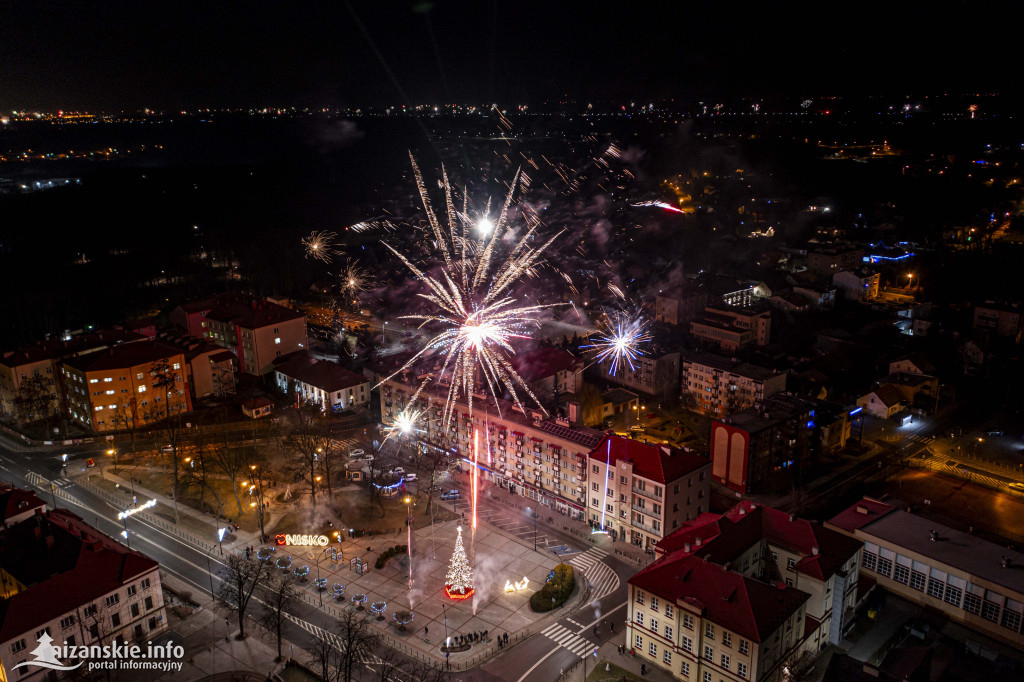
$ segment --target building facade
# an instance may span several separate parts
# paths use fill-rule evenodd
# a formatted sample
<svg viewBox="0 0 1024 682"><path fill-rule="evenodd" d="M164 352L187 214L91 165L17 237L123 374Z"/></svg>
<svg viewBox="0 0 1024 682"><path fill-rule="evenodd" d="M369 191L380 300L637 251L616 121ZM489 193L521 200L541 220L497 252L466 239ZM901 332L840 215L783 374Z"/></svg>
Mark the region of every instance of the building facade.
<svg viewBox="0 0 1024 682"><path fill-rule="evenodd" d="M683 353L681 358L682 370L682 393L683 404L704 414L715 417L729 415L760 402L766 397L785 389L786 375L748 363L743 363L708 353Z"/></svg>
<svg viewBox="0 0 1024 682"><path fill-rule="evenodd" d="M589 454L588 520L592 526L608 531L616 538L625 540L636 546L649 550L662 538L686 521L694 518L708 509L710 489L710 463L706 458L664 445L656 446L608 433Z"/></svg>
<svg viewBox="0 0 1024 682"><path fill-rule="evenodd" d="M370 382L366 377L344 369L334 362L316 359L307 355L299 355L276 367L274 372L275 380L280 390L287 395L295 396L298 401L316 404L324 411L336 412L367 404L370 399Z"/></svg>
<svg viewBox="0 0 1024 682"><path fill-rule="evenodd" d="M170 315L174 324L197 338L210 340L234 353L238 359L239 372L260 376L271 370L274 359L299 351L305 351L309 347L305 315L289 308L245 294L230 293L178 306Z"/></svg>
<svg viewBox="0 0 1024 682"><path fill-rule="evenodd" d="M12 674L14 665L34 659L31 653L46 634L55 645L83 646L134 643L144 644L158 636L168 628L158 565L155 561L110 539L66 509L33 516L0 531L4 552L0 553L0 673L6 668L10 680L37 682L50 679L51 671L41 667L24 667Z"/></svg>
<svg viewBox="0 0 1024 682"><path fill-rule="evenodd" d="M604 380L647 395L667 397L678 393L680 378L679 352L655 353L638 357L629 362L620 362L616 369L616 373L612 375L610 362L602 362L597 365Z"/></svg>
<svg viewBox="0 0 1024 682"><path fill-rule="evenodd" d="M656 296L655 305L655 317L657 321L673 325L686 325L695 317L699 315L710 301L712 295L707 290L693 286L691 287L678 287L661 292Z"/></svg>
<svg viewBox="0 0 1024 682"><path fill-rule="evenodd" d="M690 334L705 346L717 347L722 352L732 353L752 345L764 346L770 343L771 323L771 312L761 306L745 307L736 307L720 305L706 307L703 316L690 322Z"/></svg>
<svg viewBox="0 0 1024 682"><path fill-rule="evenodd" d="M941 614L952 621L1006 643L1018 650L1024 649L1024 580L1021 569L1024 564L1024 554L904 511L878 500L866 498L827 521L826 525L863 543L861 571L884 589Z"/></svg>
<svg viewBox="0 0 1024 682"><path fill-rule="evenodd" d="M139 427L192 409L191 394L188 386L186 363L183 353L178 349L157 341L142 341L123 345L65 360L61 369L61 378L65 393L64 408L67 416L88 430L96 433Z"/></svg>
<svg viewBox="0 0 1024 682"><path fill-rule="evenodd" d="M815 402L787 393L777 393L766 398L761 404L713 422L711 432L712 477L715 481L740 493L748 494L767 491L775 487L790 484L798 477L800 469L814 463L820 451L820 431L817 423L819 407Z"/></svg>
<svg viewBox="0 0 1024 682"><path fill-rule="evenodd" d="M861 269L837 272L832 277L832 282L846 300L861 301L870 301L878 298L880 291L880 274Z"/></svg>
<svg viewBox="0 0 1024 682"><path fill-rule="evenodd" d="M829 642L837 643L851 622L857 594L860 543L815 523L744 500L724 514L702 513L657 544L658 560L629 580L627 643L639 657L687 682L785 679L787 670L805 656L813 656Z"/></svg>

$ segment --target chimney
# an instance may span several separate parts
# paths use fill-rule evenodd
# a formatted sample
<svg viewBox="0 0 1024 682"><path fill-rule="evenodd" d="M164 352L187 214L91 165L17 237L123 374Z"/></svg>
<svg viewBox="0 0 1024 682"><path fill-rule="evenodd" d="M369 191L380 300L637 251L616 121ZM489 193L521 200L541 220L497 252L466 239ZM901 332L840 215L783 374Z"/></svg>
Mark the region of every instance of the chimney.
<svg viewBox="0 0 1024 682"><path fill-rule="evenodd" d="M691 543L689 542L685 542L683 547L683 551L687 553L691 552Z"/></svg>
<svg viewBox="0 0 1024 682"><path fill-rule="evenodd" d="M695 544L698 548L699 547L702 545L702 538L698 537L696 538L695 539Z"/></svg>
<svg viewBox="0 0 1024 682"><path fill-rule="evenodd" d="M741 505L738 511L738 514L741 515L741 516L746 514L746 508L742 506Z"/></svg>
<svg viewBox="0 0 1024 682"><path fill-rule="evenodd" d="M820 550L818 546L813 546L812 549L812 553L813 557L818 555Z"/></svg>
<svg viewBox="0 0 1024 682"><path fill-rule="evenodd" d="M1003 556L1002 558L1001 556L1001 564L1003 568L1009 568L1011 565L1011 557L1007 556Z"/></svg>
<svg viewBox="0 0 1024 682"><path fill-rule="evenodd" d="M865 506L859 505L856 508L856 512L860 514L866 515L870 512L869 511Z"/></svg>
<svg viewBox="0 0 1024 682"><path fill-rule="evenodd" d="M795 521L795 514L791 513L789 515L789 522L791 523Z"/></svg>
<svg viewBox="0 0 1024 682"><path fill-rule="evenodd" d="M937 530L931 530L930 533L930 539L932 542L936 542L938 540L939 534Z"/></svg>
<svg viewBox="0 0 1024 682"><path fill-rule="evenodd" d="M664 455L668 456L671 455L671 448L670 446L666 444L662 444L661 447L661 451Z"/></svg>

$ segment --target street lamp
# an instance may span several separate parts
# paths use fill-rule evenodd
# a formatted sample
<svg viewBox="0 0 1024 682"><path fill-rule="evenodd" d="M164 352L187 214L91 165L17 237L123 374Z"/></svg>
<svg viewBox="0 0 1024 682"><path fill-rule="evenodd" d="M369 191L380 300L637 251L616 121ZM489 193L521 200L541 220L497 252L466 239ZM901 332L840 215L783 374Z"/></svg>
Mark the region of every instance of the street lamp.
<svg viewBox="0 0 1024 682"><path fill-rule="evenodd" d="M532 515L534 523L534 551L537 552L537 521L539 514L530 508L532 507L527 507L526 511Z"/></svg>
<svg viewBox="0 0 1024 682"><path fill-rule="evenodd" d="M114 459L114 472L117 473L117 449L113 447L107 450L107 455L112 455Z"/></svg>
<svg viewBox="0 0 1024 682"><path fill-rule="evenodd" d="M913 274L914 273L908 273L907 278L908 276L908 289L910 289L912 284Z"/></svg>

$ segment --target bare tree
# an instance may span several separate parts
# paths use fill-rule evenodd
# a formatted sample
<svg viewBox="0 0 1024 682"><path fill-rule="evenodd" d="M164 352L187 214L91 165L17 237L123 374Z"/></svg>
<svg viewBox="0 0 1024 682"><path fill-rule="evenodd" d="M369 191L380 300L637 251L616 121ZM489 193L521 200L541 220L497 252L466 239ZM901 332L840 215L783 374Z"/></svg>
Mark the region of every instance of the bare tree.
<svg viewBox="0 0 1024 682"><path fill-rule="evenodd" d="M245 452L248 448L244 446L239 447L229 442L225 431L225 436L215 444L212 450L212 460L217 468L227 476L231 483L239 517L244 513L238 490L238 475L246 469L246 463L249 459Z"/></svg>
<svg viewBox="0 0 1024 682"><path fill-rule="evenodd" d="M250 493L255 504L255 509L260 530L261 540L265 535L265 519L268 503L266 498L270 488L266 468L267 460L255 446L242 450L245 456L244 463L251 481Z"/></svg>
<svg viewBox="0 0 1024 682"><path fill-rule="evenodd" d="M376 677L381 682L391 682L401 676L409 666L409 660L400 655L396 651L378 640L374 643L373 650L374 654L371 660L371 667L375 669ZM419 676L411 679L420 680Z"/></svg>
<svg viewBox="0 0 1024 682"><path fill-rule="evenodd" d="M25 423L42 420L49 422L50 417L54 414L57 403L57 397L52 385L52 379L48 380L40 375L33 375L22 380L14 399L14 404L20 422Z"/></svg>
<svg viewBox="0 0 1024 682"><path fill-rule="evenodd" d="M115 428L126 432L130 439L132 458L133 463L136 463L136 435L139 427L138 418L138 401L133 397L124 402L119 403L112 417L112 422Z"/></svg>
<svg viewBox="0 0 1024 682"><path fill-rule="evenodd" d="M320 679L326 682L338 682L341 678L343 667L341 650L338 645L337 635L319 628L308 640L305 648L309 655L308 661L320 674Z"/></svg>
<svg viewBox="0 0 1024 682"><path fill-rule="evenodd" d="M303 476L309 484L312 504L316 507L317 471L326 440L322 426L320 410L314 406L304 406L295 410L296 421L288 436L289 447L298 454L302 463Z"/></svg>
<svg viewBox="0 0 1024 682"><path fill-rule="evenodd" d="M242 554L229 554L227 564L221 571L222 584L218 594L219 601L236 610L238 617L239 631L238 640L245 639L245 615L251 599L257 588L266 582L270 572L269 563L246 557Z"/></svg>
<svg viewBox="0 0 1024 682"><path fill-rule="evenodd" d="M449 682L452 678L451 673L443 668L436 668L427 663L419 661L411 661L409 668L410 678L419 682Z"/></svg>
<svg viewBox="0 0 1024 682"><path fill-rule="evenodd" d="M181 378L179 373L172 369L167 358L160 358L151 362L151 374L154 390L162 392L162 404L158 395L154 400L155 404L150 413L152 420L163 420L163 433L170 447L170 453L165 453L161 447L161 455L167 454L171 455L172 485L172 498L174 503L175 523L179 522L178 498L180 494L181 471L179 451L183 438L180 417L182 406L177 400L172 406L170 398Z"/></svg>
<svg viewBox="0 0 1024 682"><path fill-rule="evenodd" d="M260 624L275 636L277 644L277 653L276 662L280 662L283 658L282 651L283 631L287 618L288 609L294 602L297 596L297 592L291 582L284 575L269 576L264 593L265 607L262 612L259 620Z"/></svg>
<svg viewBox="0 0 1024 682"><path fill-rule="evenodd" d="M355 610L346 610L338 621L338 639L341 652L341 681L346 682L351 682L356 664L367 659L373 651L376 640L364 616Z"/></svg>

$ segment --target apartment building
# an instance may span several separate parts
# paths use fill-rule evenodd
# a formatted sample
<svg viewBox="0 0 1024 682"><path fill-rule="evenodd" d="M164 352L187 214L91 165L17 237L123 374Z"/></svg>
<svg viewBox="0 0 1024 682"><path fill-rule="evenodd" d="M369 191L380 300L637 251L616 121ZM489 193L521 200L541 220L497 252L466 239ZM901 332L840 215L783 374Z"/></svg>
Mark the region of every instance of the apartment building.
<svg viewBox="0 0 1024 682"><path fill-rule="evenodd" d="M682 375L682 396L683 404L706 415L717 417L729 415L760 402L766 397L785 390L786 375L755 365L704 352L690 352L681 355Z"/></svg>
<svg viewBox="0 0 1024 682"><path fill-rule="evenodd" d="M825 405L788 393L777 393L765 398L762 403L713 422L711 432L712 477L717 482L741 493L747 494L763 492L793 484L802 468L815 463L822 450L822 430L825 425L840 422L829 434L831 447L842 447L849 432L845 413L822 409Z"/></svg>
<svg viewBox="0 0 1024 682"><path fill-rule="evenodd" d="M65 360L61 369L61 377L65 393L64 408L66 415L88 430L98 433L126 428L126 421L138 427L193 409L187 378L185 357L181 350L161 342L148 340L113 347Z"/></svg>
<svg viewBox="0 0 1024 682"><path fill-rule="evenodd" d="M382 424L391 426L403 410L422 411L414 441L420 452L455 457L471 462L476 442L479 470L485 481L502 487L559 513L581 520L586 518L587 461L589 453L601 440L601 432L573 424L566 418L552 417L536 409L524 414L515 404L502 400L497 403L475 395L472 411L464 400L455 402L449 424L443 418L447 395L446 386L421 391L415 405L411 400L419 385L410 378L400 375L383 382L379 389ZM375 382L380 380L381 372L369 367L366 374Z"/></svg>
<svg viewBox="0 0 1024 682"><path fill-rule="evenodd" d="M323 411L340 411L367 404L370 398L370 381L362 375L349 371L332 361L318 360L308 355L300 354L274 368L274 376L279 389L287 395L294 395L297 400L313 403L320 406Z"/></svg>
<svg viewBox="0 0 1024 682"><path fill-rule="evenodd" d="M1024 649L1024 571L1024 553L989 542L969 533L956 530L871 498L864 498L828 521L825 525L864 543L860 561L862 574L877 581L878 586L938 613L956 623L1008 644L1018 651Z"/></svg>
<svg viewBox="0 0 1024 682"><path fill-rule="evenodd" d="M64 394L60 379L60 364L63 359L98 351L117 345L145 340L144 335L120 329L115 329L78 334L60 339L52 339L0 354L0 417L21 424L45 417L44 410L60 411Z"/></svg>
<svg viewBox="0 0 1024 682"><path fill-rule="evenodd" d="M649 396L669 397L678 393L680 378L680 354L676 352L665 352L655 349L649 354L635 358L630 362L620 362L616 368L616 372L612 374L610 361L605 361L597 364L602 378L606 381L640 392ZM591 351L592 357L597 351Z"/></svg>
<svg viewBox="0 0 1024 682"><path fill-rule="evenodd" d="M870 301L878 298L880 291L880 274L861 268L854 270L846 270L833 274L831 280L833 284L846 300L859 301Z"/></svg>
<svg viewBox="0 0 1024 682"><path fill-rule="evenodd" d="M1000 337L1011 337L1015 342L1019 342L1024 331L1024 308L1018 302L1008 302L986 301L985 303L975 305L973 320L973 329L981 331L988 331Z"/></svg>
<svg viewBox="0 0 1024 682"><path fill-rule="evenodd" d="M702 312L711 299L711 293L705 289L695 286L679 286L659 292L655 301L655 317L657 321L673 325L685 325Z"/></svg>
<svg viewBox="0 0 1024 682"><path fill-rule="evenodd" d="M745 500L723 514L704 513L657 543L658 560L629 579L627 618L627 644L643 659L685 681L773 681L785 679L788 669L805 656L813 656L829 642L837 643L851 622L857 596L860 543L828 528Z"/></svg>
<svg viewBox="0 0 1024 682"><path fill-rule="evenodd" d="M29 666L12 673L14 665L34 659L32 652L47 634L55 645L77 646L150 641L168 628L157 562L116 542L90 526L70 511L61 509L34 515L0 531L0 658L0 681L39 682L51 679L52 671L42 667Z"/></svg>
<svg viewBox="0 0 1024 682"><path fill-rule="evenodd" d="M650 551L656 542L688 520L692 519L708 509L710 488L710 461L704 457L665 445L657 446L607 433L589 454L588 520L592 526L609 531L616 539L622 539Z"/></svg>
<svg viewBox="0 0 1024 682"><path fill-rule="evenodd" d="M837 245L835 246L821 246L807 251L807 269L813 274L824 277L831 277L835 272L853 270L864 263L864 250L846 245Z"/></svg>
<svg viewBox="0 0 1024 682"><path fill-rule="evenodd" d="M170 315L174 324L197 338L207 338L235 353L241 372L259 376L271 371L274 360L290 353L307 349L309 344L304 314L281 305L245 294L227 293L211 298L179 305Z"/></svg>
<svg viewBox="0 0 1024 682"><path fill-rule="evenodd" d="M207 339L201 339L172 330L163 330L153 336L164 343L171 345L181 350L186 360L187 378L193 399L216 396L234 395L237 384L237 359L233 353Z"/></svg>
<svg viewBox="0 0 1024 682"><path fill-rule="evenodd" d="M553 396L576 393L582 386L585 361L561 349L548 346L542 346L511 356L510 361L517 372L538 396Z"/></svg>
<svg viewBox="0 0 1024 682"><path fill-rule="evenodd" d="M716 347L723 352L731 353L752 345L765 346L770 342L771 322L771 312L760 305L748 307L736 307L724 305L706 306L703 316L690 322L690 334L704 345Z"/></svg>

